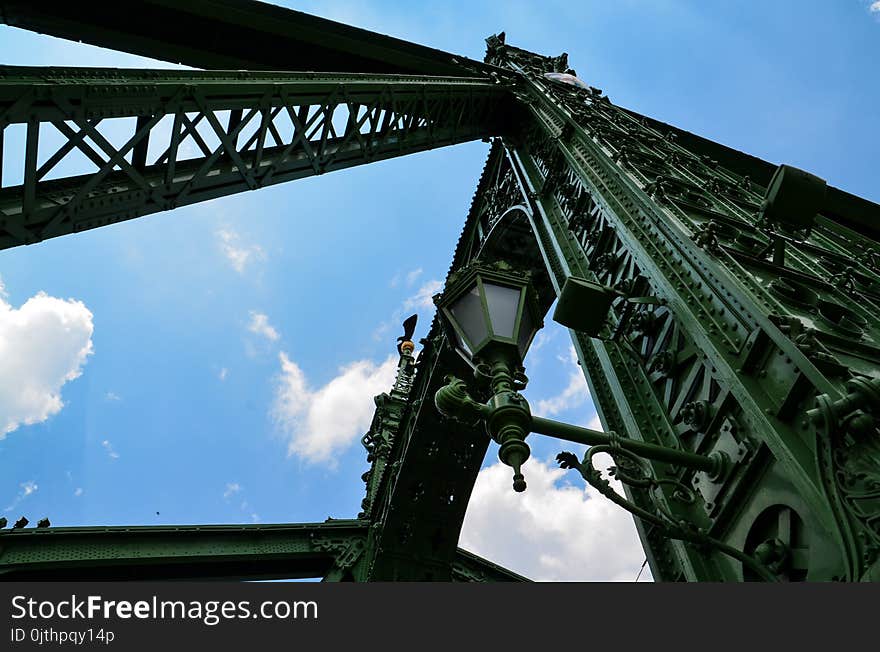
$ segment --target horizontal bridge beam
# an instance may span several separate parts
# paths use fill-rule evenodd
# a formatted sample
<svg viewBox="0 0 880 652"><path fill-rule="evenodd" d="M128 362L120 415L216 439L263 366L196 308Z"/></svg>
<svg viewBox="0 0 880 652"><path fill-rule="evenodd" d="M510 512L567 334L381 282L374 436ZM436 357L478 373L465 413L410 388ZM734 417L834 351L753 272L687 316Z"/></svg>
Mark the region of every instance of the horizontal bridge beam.
<svg viewBox="0 0 880 652"><path fill-rule="evenodd" d="M5 136L7 160L0 161L0 249L30 243L223 196L374 161L504 133L513 100L502 85L476 78L298 73L275 73L0 67L0 144Z"/></svg>
<svg viewBox="0 0 880 652"><path fill-rule="evenodd" d="M365 521L347 520L332 520L324 523L269 525L141 526L135 527L76 527L11 530L0 531L0 580L122 580L223 578L228 579L266 579L322 577L330 571L337 557L351 545L364 544L369 524Z"/></svg>
<svg viewBox="0 0 880 652"><path fill-rule="evenodd" d="M488 70L494 67L456 55L270 4L248 0L131 0L117 3L82 3L0 0L0 22L49 35L199 68L220 69L337 71L469 76L472 70Z"/></svg>
<svg viewBox="0 0 880 652"><path fill-rule="evenodd" d="M458 582L526 582L530 580L483 558L459 548L452 566L452 580Z"/></svg>
<svg viewBox="0 0 880 652"><path fill-rule="evenodd" d="M38 528L0 531L0 581L69 580L296 579L323 577L336 580L350 578L365 546L370 523L365 520L331 520L323 523L174 526L141 526ZM453 564L453 579L457 581L526 581L522 577L460 548Z"/></svg>

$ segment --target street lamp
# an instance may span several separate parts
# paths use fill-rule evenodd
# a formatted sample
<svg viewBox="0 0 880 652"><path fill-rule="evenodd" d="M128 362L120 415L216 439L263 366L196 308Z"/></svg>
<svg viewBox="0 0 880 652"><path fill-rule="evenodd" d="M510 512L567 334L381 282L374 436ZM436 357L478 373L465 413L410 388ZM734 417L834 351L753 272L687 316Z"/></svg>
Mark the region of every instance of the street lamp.
<svg viewBox="0 0 880 652"><path fill-rule="evenodd" d="M478 378L488 380L492 395L487 406L486 422L490 436L500 445L499 454L501 461L514 469L514 491L521 492L527 487L520 469L531 453L525 440L530 419L528 404L517 390L524 388L527 380L522 370L522 361L536 333L543 325L534 289L527 275L517 272L503 261L492 264L476 263L451 276L443 293L434 298L439 310L445 319L450 336L463 358L473 367ZM454 414L466 390L458 380L459 385L449 386L450 391L438 391L435 400L442 414Z"/></svg>
<svg viewBox="0 0 880 652"><path fill-rule="evenodd" d="M467 267L451 277L444 292L435 301L451 328L458 351L473 367L475 359L495 360L502 357L514 364L521 363L535 334L543 325L534 291L527 275L517 273L506 263L500 262L493 265L475 265Z"/></svg>
<svg viewBox="0 0 880 652"><path fill-rule="evenodd" d="M477 261L451 275L443 293L433 297L449 337L458 351L473 368L475 379L488 382L492 394L485 403L473 399L464 380L447 375L446 384L435 393L435 405L442 415L471 423L484 422L491 438L499 444L499 459L514 470L513 489L520 493L527 488L521 468L531 453L525 438L532 432L592 447L581 463L571 452L556 456L562 468L576 468L584 479L612 501L657 528L658 534L715 548L739 560L766 580L777 579L761 559L745 554L685 522L672 518L664 508L653 513L619 496L591 463L596 453L607 452L616 460L615 475L623 482L650 492L674 485L674 494L689 505L695 499L693 490L675 479L656 479L645 473L640 457L705 473L713 482L723 481L731 471L731 461L725 453L718 451L703 455L628 438L613 432L602 432L531 415L528 402L519 392L528 383L521 363L537 331L544 325L528 274L519 273L502 261L488 264ZM614 299L621 297L628 303L659 303L655 297L632 297L619 290L573 277L565 285L553 319L592 337L598 337Z"/></svg>
<svg viewBox="0 0 880 652"><path fill-rule="evenodd" d="M513 489L519 493L527 487L520 468L531 452L524 439L532 432L586 445L619 446L633 454L655 460L678 464L709 473L711 477L720 477L728 466L723 452L705 456L620 437L614 433L605 433L531 415L527 400L518 392L527 385L522 361L535 334L543 325L534 290L527 274L518 273L505 262L485 263L475 262L451 276L444 292L434 298L458 351L474 369L477 380L488 380L492 394L486 403L479 403L470 397L466 385L462 380L448 376L446 385L435 393L435 404L442 415L473 421L483 419L490 435L500 446L499 459L514 469ZM623 294L595 283L567 283L558 307L556 319L567 323L580 322L590 335L596 335L614 297ZM577 309L573 297L579 299Z"/></svg>

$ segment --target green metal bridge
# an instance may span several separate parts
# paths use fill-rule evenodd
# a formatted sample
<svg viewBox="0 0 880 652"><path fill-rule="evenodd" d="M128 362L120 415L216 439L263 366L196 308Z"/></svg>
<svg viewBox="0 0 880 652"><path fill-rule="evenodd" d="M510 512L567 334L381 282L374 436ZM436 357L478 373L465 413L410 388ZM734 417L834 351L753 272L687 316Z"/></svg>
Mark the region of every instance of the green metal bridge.
<svg viewBox="0 0 880 652"><path fill-rule="evenodd" d="M23 183L0 186L0 248L21 246L231 194L466 141L491 138L492 148L451 261L450 273L499 261L530 274L542 315L573 278L653 301L615 301L597 333L573 326L569 331L605 429L620 441L726 460L716 473L679 464L676 455L644 463L644 475L627 484L621 507L631 511L656 580L880 581L880 206L826 185L821 179L787 166L777 166L621 107L577 78L564 55L549 58L508 45L503 34L488 38L485 62L476 61L271 5L243 0L137 1L104 5L0 1L0 21L17 27L198 68L192 71L0 67L0 147L7 126L26 125ZM443 417L433 402L447 375L472 376L439 319L435 319L416 362L403 351L396 385L380 397L365 443L371 465L358 518L307 524L16 529L0 531L0 574L6 579L134 579L323 577L327 580L424 580L515 581L524 579L456 547L470 494L490 441L483 426ZM95 166L89 174L59 178L51 172L73 151ZM38 165L41 131L50 124L64 136L63 143ZM114 118L135 118L124 145L114 145L103 132ZM571 464L587 482L598 482L586 461ZM179 147L188 136L198 144L194 154ZM615 462L628 468L618 447Z"/></svg>

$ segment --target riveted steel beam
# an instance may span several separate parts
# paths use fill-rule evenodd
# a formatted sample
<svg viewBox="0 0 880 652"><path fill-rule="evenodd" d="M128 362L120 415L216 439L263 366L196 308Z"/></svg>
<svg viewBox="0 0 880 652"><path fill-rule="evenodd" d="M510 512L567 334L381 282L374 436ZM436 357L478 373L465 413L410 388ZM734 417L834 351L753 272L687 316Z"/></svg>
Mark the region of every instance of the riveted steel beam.
<svg viewBox="0 0 880 652"><path fill-rule="evenodd" d="M28 244L214 198L375 161L476 139L503 132L509 112L499 110L509 96L501 86L482 79L368 75L217 72L133 71L53 68L45 69L0 67L0 133L18 125L25 131L20 145L24 167L21 183L0 188L0 248ZM10 184L11 157L7 156L5 180Z"/></svg>
<svg viewBox="0 0 880 652"><path fill-rule="evenodd" d="M20 28L193 67L209 69L296 70L470 76L474 70L488 71L491 66L456 55L270 4L248 0L128 0L117 5L89 3L72 4L58 1L34 3L4 0L0 5L0 22Z"/></svg>
<svg viewBox="0 0 880 652"><path fill-rule="evenodd" d="M530 580L469 552L459 549L457 555L453 563L452 576L453 581L464 582L522 582Z"/></svg>
<svg viewBox="0 0 880 652"><path fill-rule="evenodd" d="M710 140L677 127L624 108L622 110L648 125L659 133L672 133L676 135L676 142L683 147L693 151L701 152L731 171L741 176L748 176L755 182L763 186L768 185L777 165L746 153ZM827 195L820 211L828 221L842 225L868 237L876 239L880 237L880 205L835 187L829 186Z"/></svg>
<svg viewBox="0 0 880 652"><path fill-rule="evenodd" d="M61 580L90 580L271 579L323 578L327 581L355 580L370 524L363 520L330 520L323 523L124 527L72 527L8 530L0 532L0 577L5 581ZM527 581L520 576L464 550L458 550L453 563L453 576L456 581Z"/></svg>
<svg viewBox="0 0 880 652"><path fill-rule="evenodd" d="M802 221L777 223L762 211L766 190L739 165L724 165L736 153L701 147L701 142L615 106L598 89L561 83L543 73L566 68L565 57L551 59L509 47L496 38L489 55L523 73L530 81L516 91L535 119L531 133L509 148L511 161L529 196L533 230L557 291L570 275L615 287L624 296L652 298L640 307L621 298L609 311L603 331L592 340L583 333L572 334L606 426L632 438L694 453L723 455L731 462L723 474L692 473L672 465L651 464L653 477L671 490L653 494L648 510L763 559L780 579L856 579L876 576L880 546L875 485L880 475L880 459L866 434L877 430L878 399L872 387L880 361L880 252L868 229L852 230L846 220L830 220L822 203L800 205ZM655 577L665 579L751 579L750 570L709 550L669 543L638 522ZM647 497L636 488L627 495L638 505Z"/></svg>
<svg viewBox="0 0 880 652"><path fill-rule="evenodd" d="M0 531L0 576L5 580L132 580L157 579L257 579L322 577L332 569L337 558L348 546L365 540L368 522L354 520L333 520L323 523L264 525L260 524L230 525L109 527L70 527Z"/></svg>

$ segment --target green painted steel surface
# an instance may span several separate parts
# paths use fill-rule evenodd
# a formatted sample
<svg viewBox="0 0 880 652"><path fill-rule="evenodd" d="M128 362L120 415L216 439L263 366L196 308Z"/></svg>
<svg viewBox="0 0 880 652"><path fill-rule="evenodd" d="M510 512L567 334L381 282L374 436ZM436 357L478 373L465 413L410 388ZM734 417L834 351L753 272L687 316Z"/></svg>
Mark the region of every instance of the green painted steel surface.
<svg viewBox="0 0 880 652"><path fill-rule="evenodd" d="M506 90L484 79L301 73L132 71L111 69L25 68L0 66L0 130L13 123L27 124L23 185L0 189L0 249L35 242L218 197L402 155L481 138L504 131ZM71 153L85 155L95 168L94 173L52 179L53 169ZM66 139L40 166L37 159L41 130L54 127ZM107 124L126 119L127 141L119 148L101 133ZM199 150L196 156L186 155L179 146L190 134Z"/></svg>
<svg viewBox="0 0 880 652"><path fill-rule="evenodd" d="M339 570L350 571L350 566L362 549L368 524L358 520L340 520L313 524L116 527L98 527L30 529L4 533L0 541L0 577L7 579L162 579L231 578L254 579L323 577L336 569L336 559L349 559Z"/></svg>
<svg viewBox="0 0 880 652"><path fill-rule="evenodd" d="M24 185L0 194L5 247L337 168L487 135L497 134L452 261L452 274L474 261L505 261L531 274L543 315L571 277L614 288L627 297L655 297L657 302L631 303L618 297L593 335L571 330L573 342L600 414L617 466L641 475L626 486L626 499L605 494L633 514L655 578L662 580L875 580L880 578L880 288L879 206L832 188L789 202L792 183L782 181L765 197L776 166L616 106L597 89L567 85L545 74L570 72L566 56L546 57L508 46L502 37L488 38L487 69L407 46L389 50L389 41L359 30L356 36L376 56L354 59L342 29L315 19L313 34L336 29L327 49L346 70L379 74L132 73L1 69L0 127L16 120L29 124ZM459 531L489 439L484 428L443 418L432 401L447 374L471 379L471 370L453 350L435 318L417 361L403 351L394 388L376 399L377 411L363 442L371 465L360 519L260 531L247 525L217 529L114 528L81 534L106 557L77 553L77 536L54 529L0 533L0 572L37 576L57 572L127 576L139 569L131 546L156 542L158 565L195 554L205 575L243 576L242 568L221 565L264 538L303 550L290 555L333 579L384 580L517 579L457 551ZM129 116L136 119L127 151L106 152L119 167L76 179L45 181L35 159L39 123L73 119L65 148L75 148L108 117ZM97 25L67 14L0 2L4 21L112 45L140 30L124 23ZM188 109L210 124L220 144L206 144L197 163L176 160L172 141L167 157L145 162L143 138L158 115L174 115L176 139L194 128ZM160 44L187 50L178 35L149 22L129 50L144 53ZM687 453L651 462L626 457L637 446ZM722 455L729 460L723 473L675 464ZM564 466L597 483L591 460L561 457ZM237 126L247 118L261 121L255 141L236 143ZM296 127L290 140L273 133L273 117L284 112ZM313 548L329 528L349 529L328 551ZM356 120L333 128L333 107L344 107ZM202 65L248 60L230 49ZM422 78L389 77L396 60ZM44 541L47 566L19 561L38 554ZM475 400L489 399L487 387L469 386ZM228 2L187 4L197 13ZM208 57L204 44L194 43L188 55ZM234 3L242 11L263 11L258 3ZM779 206L796 206L797 216L779 215ZM230 105L230 88L245 98ZM214 113L229 110L225 124ZM486 78L486 69L507 71Z"/></svg>
<svg viewBox="0 0 880 652"><path fill-rule="evenodd" d="M507 146L505 164L518 189L508 203L525 203L540 254L559 292L569 276L578 276L636 294L658 296L664 303L637 307L619 301L598 340L572 333L606 428L645 442L702 454L724 451L736 464L719 480L673 465L651 464L655 477L674 478L678 484L649 493L631 488L630 500L655 513L667 513L746 553L767 556L769 548L785 549L778 559L767 558L782 579L855 580L871 575L879 550L878 520L877 380L880 375L879 251L875 240L850 230L818 203L811 233L796 233L760 213L766 189L701 152L678 144L675 133L664 132L618 108L596 89L580 90L547 80L542 73L568 67L564 57L550 59L510 47L490 38L490 61L520 70L530 81L518 91L533 115L520 140ZM660 579L749 579L751 574L728 558L658 536L655 528L639 523L654 575ZM818 399L822 411L807 416Z"/></svg>
<svg viewBox="0 0 880 652"><path fill-rule="evenodd" d="M8 581L57 579L76 580L136 579L148 580L213 579L283 579L323 577L325 581L356 580L354 573L363 551L370 522L362 520L330 520L323 523L297 524L118 527L73 527L21 530L5 533L0 541L0 579ZM457 581L524 581L521 577L464 550L458 550L453 561L453 578Z"/></svg>

